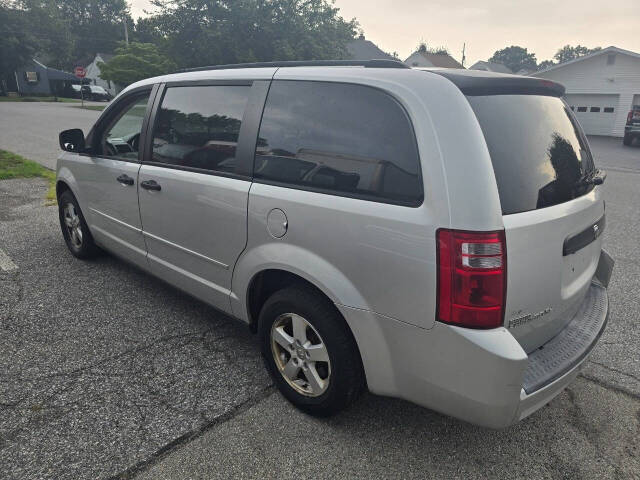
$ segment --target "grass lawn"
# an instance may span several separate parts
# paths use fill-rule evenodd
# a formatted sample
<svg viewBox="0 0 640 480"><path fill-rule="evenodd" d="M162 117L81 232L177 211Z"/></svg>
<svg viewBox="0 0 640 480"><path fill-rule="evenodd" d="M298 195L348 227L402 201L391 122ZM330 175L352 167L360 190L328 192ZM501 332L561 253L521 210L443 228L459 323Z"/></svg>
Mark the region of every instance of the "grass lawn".
<svg viewBox="0 0 640 480"><path fill-rule="evenodd" d="M82 101L78 99L48 96L24 97L16 97L0 96L0 102L51 102L74 103L79 103Z"/></svg>
<svg viewBox="0 0 640 480"><path fill-rule="evenodd" d="M72 108L78 108L82 109L98 111L102 111L105 109L106 105L90 105L88 106L75 106Z"/></svg>
<svg viewBox="0 0 640 480"><path fill-rule="evenodd" d="M16 178L27 178L40 177L49 180L49 189L47 193L46 198L48 204L55 204L56 200L55 183L56 173L30 160L28 160L18 155L4 150L0 150L0 180Z"/></svg>

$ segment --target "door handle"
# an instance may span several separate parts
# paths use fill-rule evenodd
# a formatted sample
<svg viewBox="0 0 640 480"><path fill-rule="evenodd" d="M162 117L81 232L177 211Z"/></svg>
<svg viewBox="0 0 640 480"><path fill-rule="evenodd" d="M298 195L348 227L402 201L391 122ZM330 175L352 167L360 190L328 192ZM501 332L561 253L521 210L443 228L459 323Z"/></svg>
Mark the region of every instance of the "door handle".
<svg viewBox="0 0 640 480"><path fill-rule="evenodd" d="M124 185L128 185L129 186L134 185L134 179L125 174L121 174L123 175L118 176L116 180L120 183Z"/></svg>
<svg viewBox="0 0 640 480"><path fill-rule="evenodd" d="M142 182L141 181L140 185L143 189L155 191L160 191L162 186L155 181L153 180L147 180Z"/></svg>

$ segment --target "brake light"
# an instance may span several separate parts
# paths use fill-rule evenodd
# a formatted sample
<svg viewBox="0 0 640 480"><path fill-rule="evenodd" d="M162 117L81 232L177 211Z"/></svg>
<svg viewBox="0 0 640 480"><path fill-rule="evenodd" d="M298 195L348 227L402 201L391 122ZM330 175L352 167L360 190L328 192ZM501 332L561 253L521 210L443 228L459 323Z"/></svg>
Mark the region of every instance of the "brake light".
<svg viewBox="0 0 640 480"><path fill-rule="evenodd" d="M632 109L631 111L629 111L627 118L627 123L630 123L632 121L633 115L634 113Z"/></svg>
<svg viewBox="0 0 640 480"><path fill-rule="evenodd" d="M500 327L503 323L506 294L506 243L504 231L486 232L475 232L441 229L437 231L438 273L438 295L437 320L462 327L487 329Z"/></svg>

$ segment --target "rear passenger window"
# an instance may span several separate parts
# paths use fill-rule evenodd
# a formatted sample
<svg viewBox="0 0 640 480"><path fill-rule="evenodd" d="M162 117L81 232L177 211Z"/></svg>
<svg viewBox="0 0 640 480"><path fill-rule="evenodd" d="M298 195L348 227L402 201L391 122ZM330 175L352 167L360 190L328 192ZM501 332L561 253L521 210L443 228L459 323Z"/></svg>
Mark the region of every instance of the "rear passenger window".
<svg viewBox="0 0 640 480"><path fill-rule="evenodd" d="M153 140L153 162L210 171L226 173L235 173L235 158L242 117L248 97L250 86L187 86L167 88L156 121Z"/></svg>
<svg viewBox="0 0 640 480"><path fill-rule="evenodd" d="M387 94L374 88L349 84L305 81L276 81L271 85L264 111L258 139L254 174L255 178L317 191L378 201L415 205L422 203L423 193L420 166L414 133L407 114L397 101Z"/></svg>

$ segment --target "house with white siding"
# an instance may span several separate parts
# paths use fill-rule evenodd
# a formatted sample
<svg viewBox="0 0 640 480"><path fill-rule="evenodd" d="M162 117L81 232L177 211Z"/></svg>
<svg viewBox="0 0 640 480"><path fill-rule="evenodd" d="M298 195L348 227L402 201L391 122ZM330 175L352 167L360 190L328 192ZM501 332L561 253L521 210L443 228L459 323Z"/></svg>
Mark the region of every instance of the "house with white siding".
<svg viewBox="0 0 640 480"><path fill-rule="evenodd" d="M640 105L640 54L611 46L588 55L531 74L532 76L544 78L558 82L564 85L566 89L565 99L575 113L586 134L622 137L628 113L633 105Z"/></svg>
<svg viewBox="0 0 640 480"><path fill-rule="evenodd" d="M86 79L93 85L101 86L113 96L114 96L123 88L110 81L101 79L100 76L101 72L98 63L106 63L113 58L114 54L97 53L92 62L85 66L86 72Z"/></svg>

